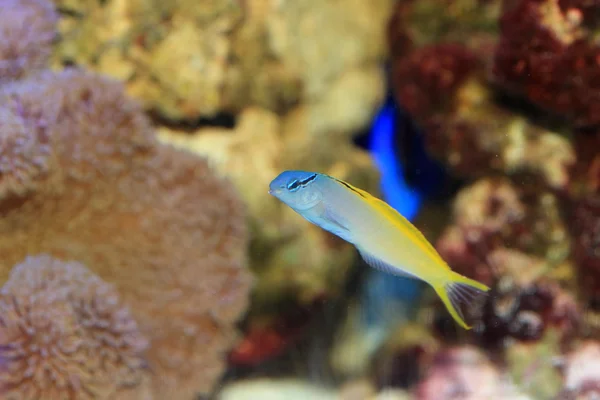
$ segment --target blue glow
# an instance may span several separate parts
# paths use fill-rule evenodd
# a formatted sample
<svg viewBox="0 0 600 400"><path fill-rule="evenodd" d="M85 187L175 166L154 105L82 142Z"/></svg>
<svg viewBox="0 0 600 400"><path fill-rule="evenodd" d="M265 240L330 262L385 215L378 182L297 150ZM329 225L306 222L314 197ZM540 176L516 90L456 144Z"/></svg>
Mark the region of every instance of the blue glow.
<svg viewBox="0 0 600 400"><path fill-rule="evenodd" d="M394 122L396 114L395 106L389 101L380 111L374 121L371 132L370 146L370 151L381 174L381 183L384 200L409 220L413 220L419 211L423 196L417 191L406 184L401 163L398 161L393 142L394 134Z"/></svg>

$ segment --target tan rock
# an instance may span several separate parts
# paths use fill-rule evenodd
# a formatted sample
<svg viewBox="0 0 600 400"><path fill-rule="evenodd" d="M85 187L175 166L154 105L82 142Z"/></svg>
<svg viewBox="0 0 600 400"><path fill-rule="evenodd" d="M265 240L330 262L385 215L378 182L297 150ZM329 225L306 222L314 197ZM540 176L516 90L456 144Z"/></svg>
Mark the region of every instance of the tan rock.
<svg viewBox="0 0 600 400"><path fill-rule="evenodd" d="M62 40L57 47L54 60L58 66L67 61L87 66L127 81L128 92L142 100L146 107L169 119L194 119L213 116L218 112L237 113L250 106L258 106L283 115L300 103L315 103L314 123L323 128L352 132L367 124L374 108L384 94L382 74L379 68L386 51L385 26L393 4L393 0L377 0L366 3L360 0L347 1L342 8L335 0L278 1L274 0L179 1L161 2L154 0L108 0L104 2L55 0L64 9L72 12L64 15L60 23Z"/></svg>

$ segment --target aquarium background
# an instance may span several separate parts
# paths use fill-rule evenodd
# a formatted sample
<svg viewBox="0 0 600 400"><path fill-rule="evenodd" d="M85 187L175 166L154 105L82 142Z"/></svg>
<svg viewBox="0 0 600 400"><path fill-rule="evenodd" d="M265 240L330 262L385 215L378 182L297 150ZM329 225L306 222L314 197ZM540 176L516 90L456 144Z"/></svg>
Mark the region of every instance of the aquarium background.
<svg viewBox="0 0 600 400"><path fill-rule="evenodd" d="M583 0L0 0L0 400L312 399L371 400L600 399L600 2ZM284 170L310 170L338 177L381 198L415 224L453 270L491 286L490 294L473 300L464 310L472 330L459 327L430 287L419 281L385 274L368 267L351 245L312 224L267 193L270 181Z"/></svg>

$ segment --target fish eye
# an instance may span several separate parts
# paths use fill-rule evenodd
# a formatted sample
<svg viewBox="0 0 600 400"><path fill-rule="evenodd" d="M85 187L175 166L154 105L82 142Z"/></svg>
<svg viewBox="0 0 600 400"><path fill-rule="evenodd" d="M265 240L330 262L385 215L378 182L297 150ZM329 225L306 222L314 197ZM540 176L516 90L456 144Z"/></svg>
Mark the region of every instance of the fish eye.
<svg viewBox="0 0 600 400"><path fill-rule="evenodd" d="M298 189L300 186L300 181L297 179L292 179L292 180L288 182L287 187L288 190L293 192L294 191L298 190Z"/></svg>

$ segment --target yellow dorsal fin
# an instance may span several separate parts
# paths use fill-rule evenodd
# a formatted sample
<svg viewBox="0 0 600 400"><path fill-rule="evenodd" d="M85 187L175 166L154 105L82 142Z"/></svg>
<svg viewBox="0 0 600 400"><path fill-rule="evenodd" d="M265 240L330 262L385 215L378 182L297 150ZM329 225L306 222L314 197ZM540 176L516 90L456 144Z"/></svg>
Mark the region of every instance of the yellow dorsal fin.
<svg viewBox="0 0 600 400"><path fill-rule="evenodd" d="M431 256L434 260L438 260L443 267L447 269L451 269L435 249L420 231L398 212L393 208L383 201L363 190L355 187L339 179L329 176L329 178L344 186L355 194L359 196L372 207L382 214L388 219L402 232L408 237L419 247Z"/></svg>

